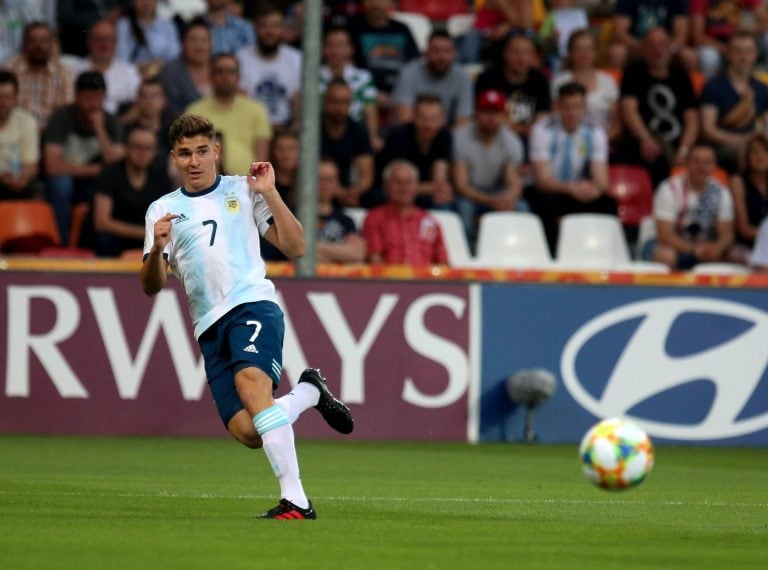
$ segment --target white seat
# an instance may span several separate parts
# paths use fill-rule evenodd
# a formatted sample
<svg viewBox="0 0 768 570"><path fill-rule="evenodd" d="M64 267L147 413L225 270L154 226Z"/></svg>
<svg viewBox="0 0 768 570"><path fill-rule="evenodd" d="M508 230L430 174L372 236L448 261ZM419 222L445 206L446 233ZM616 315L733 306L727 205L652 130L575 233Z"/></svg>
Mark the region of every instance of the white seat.
<svg viewBox="0 0 768 570"><path fill-rule="evenodd" d="M546 241L543 226L539 217L534 214L526 212L490 212L482 215L479 222L477 253L474 265L482 267L514 269L545 268L551 266L552 260Z"/></svg>
<svg viewBox="0 0 768 570"><path fill-rule="evenodd" d="M429 38L433 30L432 23L428 17L419 13L395 11L391 15L392 19L399 21L408 26L419 50L422 54L426 49Z"/></svg>
<svg viewBox="0 0 768 570"><path fill-rule="evenodd" d="M717 262L703 262L695 265L692 269L692 273L699 275L725 275L732 274L741 275L750 273L750 269L743 265L733 263Z"/></svg>
<svg viewBox="0 0 768 570"><path fill-rule="evenodd" d="M629 267L631 260L629 250L620 219L615 216L604 214L568 214L561 219L556 252L556 263L560 268L573 269L616 270L620 267Z"/></svg>
<svg viewBox="0 0 768 570"><path fill-rule="evenodd" d="M637 259L641 259L644 245L657 237L657 230L655 218L652 216L646 216L641 221L638 228L638 234L635 252L635 256Z"/></svg>
<svg viewBox="0 0 768 570"><path fill-rule="evenodd" d="M467 241L463 224L460 216L455 212L443 210L430 210L430 214L437 220L440 227L448 257L448 262L451 267L468 267L473 265L473 261Z"/></svg>
<svg viewBox="0 0 768 570"><path fill-rule="evenodd" d="M343 213L348 216L353 220L358 231L362 232L365 219L367 215L368 211L367 209L358 207L343 207Z"/></svg>
<svg viewBox="0 0 768 570"><path fill-rule="evenodd" d="M446 30L453 39L458 38L468 33L473 28L475 20L475 15L470 13L471 14L454 14L449 17L446 23Z"/></svg>

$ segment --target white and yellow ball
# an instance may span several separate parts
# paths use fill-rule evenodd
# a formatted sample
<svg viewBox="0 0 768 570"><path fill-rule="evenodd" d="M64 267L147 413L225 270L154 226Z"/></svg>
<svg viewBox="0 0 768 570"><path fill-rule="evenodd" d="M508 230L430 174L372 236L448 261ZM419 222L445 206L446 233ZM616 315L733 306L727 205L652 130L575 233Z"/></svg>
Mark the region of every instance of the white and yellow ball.
<svg viewBox="0 0 768 570"><path fill-rule="evenodd" d="M593 426L585 435L580 444L579 457L583 474L594 484L606 490L618 490L633 487L641 483L652 469L654 462L654 451L652 441L642 429L632 422L618 418L610 418L602 421Z"/></svg>

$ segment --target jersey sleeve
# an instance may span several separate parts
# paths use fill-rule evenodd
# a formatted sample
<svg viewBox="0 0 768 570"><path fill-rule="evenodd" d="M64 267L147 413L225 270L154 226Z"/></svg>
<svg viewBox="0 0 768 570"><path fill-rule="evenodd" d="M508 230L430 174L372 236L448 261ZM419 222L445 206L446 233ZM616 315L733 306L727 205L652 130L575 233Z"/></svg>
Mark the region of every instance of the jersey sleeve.
<svg viewBox="0 0 768 570"><path fill-rule="evenodd" d="M273 223L273 218L272 213L267 203L261 195L253 193L253 218L262 237Z"/></svg>
<svg viewBox="0 0 768 570"><path fill-rule="evenodd" d="M159 219L167 213L173 213L171 212L164 212L158 202L153 202L149 207L145 216L145 237L143 251L143 259L146 259L149 255L154 242L154 225ZM166 261L169 257L171 248L171 240L163 250L163 256Z"/></svg>

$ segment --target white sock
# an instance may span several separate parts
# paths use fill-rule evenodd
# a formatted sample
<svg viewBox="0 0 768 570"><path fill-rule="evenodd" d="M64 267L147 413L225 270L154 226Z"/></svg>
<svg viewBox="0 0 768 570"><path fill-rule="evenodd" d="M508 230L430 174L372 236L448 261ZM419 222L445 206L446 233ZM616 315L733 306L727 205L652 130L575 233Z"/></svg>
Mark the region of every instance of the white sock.
<svg viewBox="0 0 768 570"><path fill-rule="evenodd" d="M275 400L275 404L279 406L285 413L291 424L295 422L302 412L318 404L320 393L319 389L307 382L301 382L296 385L291 392Z"/></svg>
<svg viewBox="0 0 768 570"><path fill-rule="evenodd" d="M273 406L254 416L253 421L255 427L262 440L265 454L280 485L281 497L288 500L300 508L308 508L309 504L301 482L297 456L295 450L293 429L281 407Z"/></svg>

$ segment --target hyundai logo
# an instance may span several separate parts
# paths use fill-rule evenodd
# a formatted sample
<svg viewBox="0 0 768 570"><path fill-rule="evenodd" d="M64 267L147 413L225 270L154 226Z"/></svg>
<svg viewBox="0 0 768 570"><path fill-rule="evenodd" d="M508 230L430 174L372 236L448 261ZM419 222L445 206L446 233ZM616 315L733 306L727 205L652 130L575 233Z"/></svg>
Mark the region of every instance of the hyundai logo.
<svg viewBox="0 0 768 570"><path fill-rule="evenodd" d="M578 403L597 417L624 416L638 422L650 435L681 440L710 440L744 435L768 428L768 412L765 405L756 413L744 413L748 403L755 400L755 392L768 366L768 313L755 307L729 301L695 297L676 297L634 302L598 315L579 328L566 343L561 360L561 372L564 385ZM653 398L661 395L674 396L676 390L695 381L711 383L714 388L711 405L697 422L667 421L633 415L630 411ZM610 344L613 350L593 353L610 360L600 394L588 389L593 378L578 377L583 367L577 366L579 356L583 361L585 346L594 348L595 342L603 349ZM615 344L607 343L610 328L637 322L629 338L616 355ZM692 315L696 317L683 331L693 348L687 351L670 350L672 331L679 331L679 324ZM697 346L696 339L701 336L705 326L719 336L716 342ZM726 335L719 324L727 321L740 324ZM681 398L675 404L682 413L691 402Z"/></svg>

